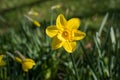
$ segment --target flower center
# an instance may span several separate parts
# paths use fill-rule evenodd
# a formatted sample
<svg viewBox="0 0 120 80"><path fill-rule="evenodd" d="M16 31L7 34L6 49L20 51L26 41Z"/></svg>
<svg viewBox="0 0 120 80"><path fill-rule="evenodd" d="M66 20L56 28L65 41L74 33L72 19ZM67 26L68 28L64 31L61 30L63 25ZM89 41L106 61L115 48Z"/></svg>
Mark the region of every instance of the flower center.
<svg viewBox="0 0 120 80"><path fill-rule="evenodd" d="M64 31L62 32L62 36L65 40L69 40L70 38L70 32L68 31Z"/></svg>

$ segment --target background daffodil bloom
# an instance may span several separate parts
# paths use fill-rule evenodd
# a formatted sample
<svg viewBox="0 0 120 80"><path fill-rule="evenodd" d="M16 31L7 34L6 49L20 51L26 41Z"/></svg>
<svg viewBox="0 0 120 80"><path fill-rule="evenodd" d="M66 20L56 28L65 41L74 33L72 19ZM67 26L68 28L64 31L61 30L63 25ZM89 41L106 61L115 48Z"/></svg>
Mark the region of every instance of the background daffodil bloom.
<svg viewBox="0 0 120 80"><path fill-rule="evenodd" d="M3 59L4 55L0 55L0 66L2 66L6 65L5 61L3 61Z"/></svg>
<svg viewBox="0 0 120 80"><path fill-rule="evenodd" d="M78 30L78 29L80 25L80 20L77 18L73 18L67 21L64 16L65 15L60 14L60 16L59 14L56 20L56 25L50 26L48 26L46 30L46 34L50 37L53 38L52 43L52 49L57 49L62 47L63 46L65 50L69 53L72 53L76 48L76 41L79 40L83 39L86 35L85 33Z"/></svg>
<svg viewBox="0 0 120 80"><path fill-rule="evenodd" d="M27 58L23 59L23 60L18 57L15 57L15 60L23 65L22 66L23 71L28 72L29 69L33 69L32 68L35 64L34 60Z"/></svg>
<svg viewBox="0 0 120 80"><path fill-rule="evenodd" d="M27 69L32 69L32 68L35 64L35 62L31 59L26 59L22 61L22 66L23 70L27 72L29 70Z"/></svg>

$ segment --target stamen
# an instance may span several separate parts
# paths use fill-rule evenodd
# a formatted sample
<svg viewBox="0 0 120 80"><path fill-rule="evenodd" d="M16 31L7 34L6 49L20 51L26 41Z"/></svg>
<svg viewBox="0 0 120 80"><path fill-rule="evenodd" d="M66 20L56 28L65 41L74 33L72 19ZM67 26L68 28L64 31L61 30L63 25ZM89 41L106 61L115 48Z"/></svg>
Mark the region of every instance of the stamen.
<svg viewBox="0 0 120 80"><path fill-rule="evenodd" d="M64 31L62 32L62 36L65 40L69 40L69 37L70 35L68 31Z"/></svg>

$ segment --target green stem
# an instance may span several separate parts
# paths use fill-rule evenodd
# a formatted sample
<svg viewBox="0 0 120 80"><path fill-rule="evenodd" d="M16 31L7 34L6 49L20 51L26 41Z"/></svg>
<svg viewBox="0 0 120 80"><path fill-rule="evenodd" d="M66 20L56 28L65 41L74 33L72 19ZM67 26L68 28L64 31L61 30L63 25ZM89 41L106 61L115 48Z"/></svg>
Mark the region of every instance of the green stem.
<svg viewBox="0 0 120 80"><path fill-rule="evenodd" d="M75 63L74 57L73 56L71 52L70 55L72 62L75 73L75 76L76 80L80 80L78 78L78 74L77 69Z"/></svg>
<svg viewBox="0 0 120 80"><path fill-rule="evenodd" d="M53 14L54 16L53 10L51 10L51 25L53 25Z"/></svg>

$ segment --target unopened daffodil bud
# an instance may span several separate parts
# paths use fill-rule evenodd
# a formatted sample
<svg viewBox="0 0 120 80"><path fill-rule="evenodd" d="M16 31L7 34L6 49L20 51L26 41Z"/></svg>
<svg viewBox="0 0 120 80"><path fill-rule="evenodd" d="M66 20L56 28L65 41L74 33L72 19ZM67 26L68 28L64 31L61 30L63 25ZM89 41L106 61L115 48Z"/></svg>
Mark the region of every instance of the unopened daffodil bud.
<svg viewBox="0 0 120 80"><path fill-rule="evenodd" d="M39 16L39 13L36 11L32 9L28 12L29 15L38 16Z"/></svg>
<svg viewBox="0 0 120 80"><path fill-rule="evenodd" d="M40 27L41 25L37 20L33 20L33 19L26 15L24 15L27 19L31 21L36 27Z"/></svg>
<svg viewBox="0 0 120 80"><path fill-rule="evenodd" d="M51 10L57 9L61 8L62 5L60 4L56 4L58 5L53 5L51 8Z"/></svg>
<svg viewBox="0 0 120 80"><path fill-rule="evenodd" d="M38 21L34 20L33 23L36 27L40 27L41 25Z"/></svg>
<svg viewBox="0 0 120 80"><path fill-rule="evenodd" d="M21 63L22 61L23 60L18 57L15 57L15 61Z"/></svg>

